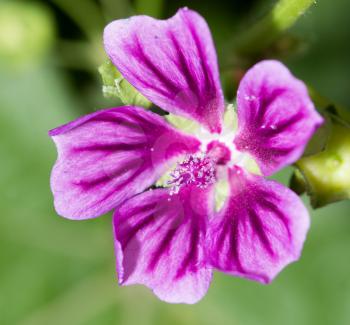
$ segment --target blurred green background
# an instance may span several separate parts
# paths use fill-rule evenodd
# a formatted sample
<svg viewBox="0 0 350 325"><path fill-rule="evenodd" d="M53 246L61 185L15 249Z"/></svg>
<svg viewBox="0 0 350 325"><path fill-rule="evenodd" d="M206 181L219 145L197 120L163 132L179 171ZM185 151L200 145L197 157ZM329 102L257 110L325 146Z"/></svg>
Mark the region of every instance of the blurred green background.
<svg viewBox="0 0 350 325"><path fill-rule="evenodd" d="M224 65L232 61L226 44L271 8L273 1L150 0L86 0L0 1L0 153L1 157L0 180L1 189L0 204L0 324L66 325L95 324L182 324L295 325L350 324L350 202L343 201L312 212L312 225L301 260L285 269L271 285L267 286L217 273L205 298L196 305L172 305L161 302L144 287L118 287L115 273L111 221L111 215L92 220L75 222L58 217L54 211L49 184L50 170L56 158L55 148L47 134L48 130L83 114L119 103L103 98L97 68L104 60L101 38L104 24L113 19L143 13L165 18L173 14L177 8L184 5L197 10L206 18L212 30L220 58L223 80L228 96L232 96L234 90L231 82L240 70L239 63ZM262 53L262 57L279 57L292 69L293 73L315 87L322 94L350 108L350 22L349 18L350 4L348 0L318 0L290 31L296 44L290 55L273 50ZM279 180L287 183L290 169L276 175Z"/></svg>

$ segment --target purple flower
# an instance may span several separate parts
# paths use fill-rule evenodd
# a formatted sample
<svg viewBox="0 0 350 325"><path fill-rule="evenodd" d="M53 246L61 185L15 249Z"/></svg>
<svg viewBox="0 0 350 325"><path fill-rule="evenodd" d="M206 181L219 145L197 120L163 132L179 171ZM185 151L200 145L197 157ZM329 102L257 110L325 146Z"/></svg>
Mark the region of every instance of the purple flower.
<svg viewBox="0 0 350 325"><path fill-rule="evenodd" d="M238 129L228 128L223 122L225 104L220 84L216 54L210 32L204 19L194 11L182 8L174 17L163 21L144 16L114 21L106 27L104 35L105 49L114 64L128 81L152 102L167 111L196 121L201 127L190 134L186 134L167 123L163 117L139 107L126 106L99 111L50 131L58 151L58 159L52 171L51 184L57 212L66 218L75 219L94 218L116 208L113 222L119 281L122 285L143 284L151 288L160 299L170 302L194 303L203 297L209 287L213 269L268 284L288 263L298 260L309 225L308 212L297 195L279 183L263 178L298 160L308 141L322 121L311 102L304 84L291 75L287 68L277 61L262 61L250 69L241 81L237 95ZM229 188L224 206L216 212L214 196L218 181L226 181ZM169 175L168 187L147 190L167 171ZM248 172L246 161L253 156L263 176Z"/></svg>

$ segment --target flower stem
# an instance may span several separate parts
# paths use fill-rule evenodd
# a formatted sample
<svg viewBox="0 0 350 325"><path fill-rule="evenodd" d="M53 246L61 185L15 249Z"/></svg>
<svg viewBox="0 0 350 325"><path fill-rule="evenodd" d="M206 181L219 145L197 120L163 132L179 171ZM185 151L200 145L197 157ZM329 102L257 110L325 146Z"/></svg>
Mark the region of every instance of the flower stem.
<svg viewBox="0 0 350 325"><path fill-rule="evenodd" d="M85 34L89 39L94 41L98 35L102 32L104 25L104 21L101 10L95 2L91 0L77 0L73 1L69 0L51 0L55 4L75 22Z"/></svg>
<svg viewBox="0 0 350 325"><path fill-rule="evenodd" d="M241 35L233 40L232 43L235 52L241 54L254 54L263 50L277 40L281 33L290 28L306 11L312 4L317 2L314 0L279 0L268 14L248 29L244 31Z"/></svg>

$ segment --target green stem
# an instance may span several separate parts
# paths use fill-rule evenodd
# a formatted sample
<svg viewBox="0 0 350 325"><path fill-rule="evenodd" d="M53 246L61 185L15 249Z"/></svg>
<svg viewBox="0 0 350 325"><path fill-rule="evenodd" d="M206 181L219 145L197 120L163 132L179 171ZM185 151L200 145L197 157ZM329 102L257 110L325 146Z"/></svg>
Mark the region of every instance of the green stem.
<svg viewBox="0 0 350 325"><path fill-rule="evenodd" d="M232 45L236 53L243 54L255 54L260 52L270 45L279 38L281 34L292 26L305 12L311 5L315 3L315 0L279 0L268 14L248 29L244 31L241 35L233 40Z"/></svg>
<svg viewBox="0 0 350 325"><path fill-rule="evenodd" d="M92 0L50 0L54 3L72 19L86 35L91 41L95 41L96 37L102 32L104 25L104 21L101 10Z"/></svg>

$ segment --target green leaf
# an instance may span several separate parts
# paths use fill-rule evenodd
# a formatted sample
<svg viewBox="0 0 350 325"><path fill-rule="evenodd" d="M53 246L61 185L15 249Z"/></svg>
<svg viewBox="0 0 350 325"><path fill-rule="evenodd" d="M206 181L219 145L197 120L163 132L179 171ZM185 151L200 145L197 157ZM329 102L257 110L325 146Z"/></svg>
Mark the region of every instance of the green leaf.
<svg viewBox="0 0 350 325"><path fill-rule="evenodd" d="M148 108L153 104L140 93L126 80L112 63L112 62L108 60L99 67L99 72L102 78L103 86L103 93L105 97L110 98L118 98L126 105L131 105L140 106Z"/></svg>
<svg viewBox="0 0 350 325"><path fill-rule="evenodd" d="M267 48L280 38L283 33L294 25L303 14L308 10L311 5L315 4L315 0L278 0L274 6L268 14L254 24L247 28L234 39L232 40L232 44L236 53L248 55L259 53Z"/></svg>
<svg viewBox="0 0 350 325"><path fill-rule="evenodd" d="M333 202L350 198L350 129L348 125L334 118L328 123L330 128L330 135L325 150L314 155L300 159L296 164L297 167L304 178L306 190L311 199L311 203L314 208L323 206ZM301 184L300 177L298 183L299 186Z"/></svg>

